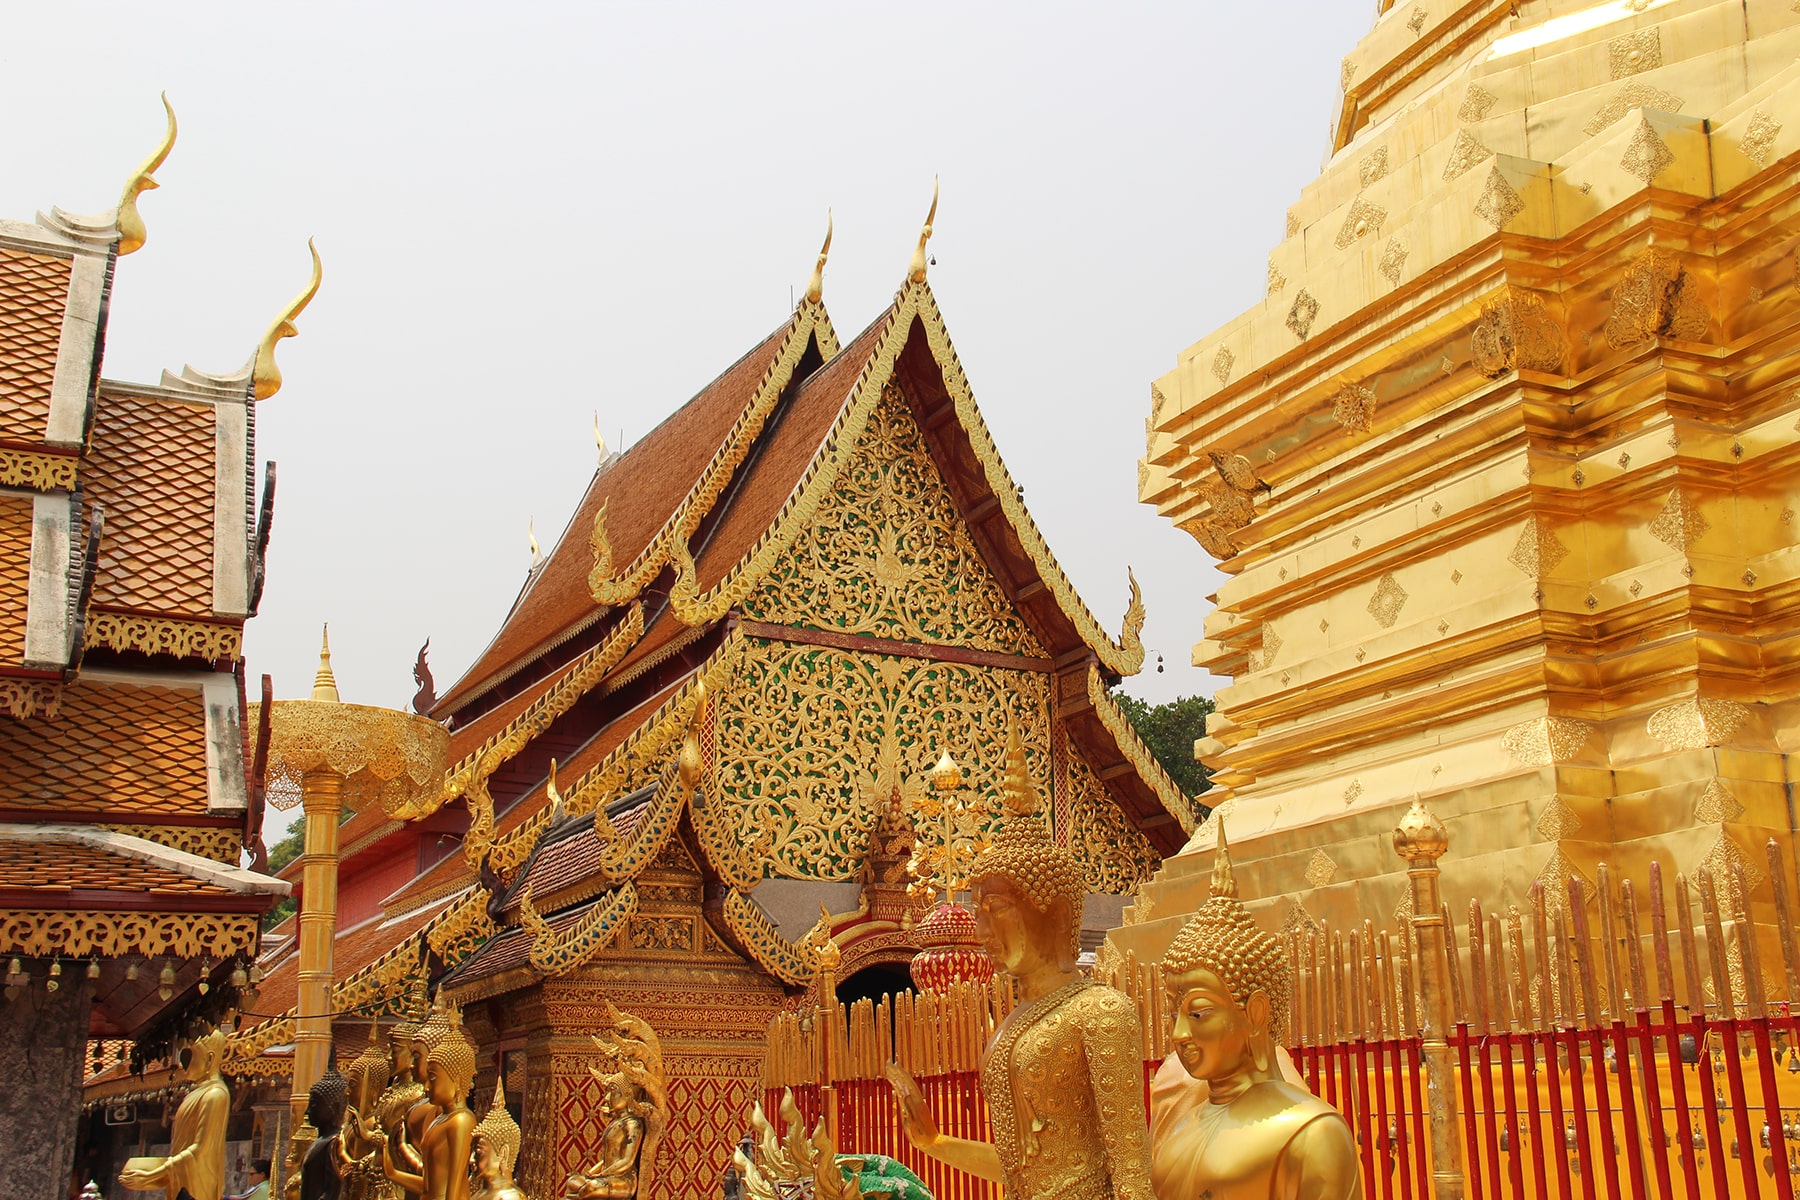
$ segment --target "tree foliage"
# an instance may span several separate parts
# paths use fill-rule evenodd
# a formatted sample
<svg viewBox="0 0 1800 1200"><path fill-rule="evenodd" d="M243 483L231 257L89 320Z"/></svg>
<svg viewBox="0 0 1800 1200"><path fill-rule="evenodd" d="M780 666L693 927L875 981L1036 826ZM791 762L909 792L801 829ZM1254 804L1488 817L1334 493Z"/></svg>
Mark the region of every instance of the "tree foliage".
<svg viewBox="0 0 1800 1200"><path fill-rule="evenodd" d="M302 854L304 847L305 820L302 815L293 820L284 834L268 848L268 870L270 874L275 874ZM296 900L291 896L283 898L264 915L263 929L271 929L296 911Z"/></svg>
<svg viewBox="0 0 1800 1200"><path fill-rule="evenodd" d="M1119 691L1113 691L1112 697L1128 717L1139 737L1188 798L1193 799L1209 788L1209 772L1194 758L1194 743L1205 734L1206 717L1214 710L1211 698L1187 695L1157 706Z"/></svg>

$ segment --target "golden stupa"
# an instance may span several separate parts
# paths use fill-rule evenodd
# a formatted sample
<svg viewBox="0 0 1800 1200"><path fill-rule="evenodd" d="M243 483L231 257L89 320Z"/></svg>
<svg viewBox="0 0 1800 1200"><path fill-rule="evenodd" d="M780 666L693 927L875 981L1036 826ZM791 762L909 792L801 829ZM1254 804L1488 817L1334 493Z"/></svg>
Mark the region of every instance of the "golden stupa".
<svg viewBox="0 0 1800 1200"><path fill-rule="evenodd" d="M1506 0L1463 6L1384 2L1373 29L1343 60L1332 158L1287 213L1286 236L1269 256L1266 299L1180 353L1176 368L1155 382L1140 496L1196 538L1226 574L1193 661L1227 679L1197 753L1214 771L1209 802L1228 810L1239 871L1267 922L1383 923L1409 910L1403 866L1386 839L1416 795L1445 820L1455 851L1443 879L1454 912L1477 894L1492 911L1605 861L1638 876L1651 856L1689 873L1703 860L1759 884L1760 844L1772 835L1793 853L1788 787L1795 774L1800 472L1799 248L1800 14L1791 0L1611 0L1603 4ZM1148 884L1112 948L1153 960L1207 894L1212 822Z"/></svg>

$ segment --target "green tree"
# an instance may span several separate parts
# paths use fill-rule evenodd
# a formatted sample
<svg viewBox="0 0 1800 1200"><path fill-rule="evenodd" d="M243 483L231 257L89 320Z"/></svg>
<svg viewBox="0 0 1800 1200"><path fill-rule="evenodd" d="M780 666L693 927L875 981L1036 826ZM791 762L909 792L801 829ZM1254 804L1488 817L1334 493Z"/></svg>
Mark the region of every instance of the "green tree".
<svg viewBox="0 0 1800 1200"><path fill-rule="evenodd" d="M1206 718L1214 710L1211 698L1188 695L1156 706L1115 689L1111 696L1128 717L1139 737L1188 798L1194 799L1210 787L1209 772L1194 757L1194 743L1205 734Z"/></svg>
<svg viewBox="0 0 1800 1200"><path fill-rule="evenodd" d="M284 867L300 856L304 848L305 821L303 816L297 816L282 836L268 848L268 872L275 875ZM296 911L296 903L292 895L283 898L264 915L262 928L269 929L278 924Z"/></svg>

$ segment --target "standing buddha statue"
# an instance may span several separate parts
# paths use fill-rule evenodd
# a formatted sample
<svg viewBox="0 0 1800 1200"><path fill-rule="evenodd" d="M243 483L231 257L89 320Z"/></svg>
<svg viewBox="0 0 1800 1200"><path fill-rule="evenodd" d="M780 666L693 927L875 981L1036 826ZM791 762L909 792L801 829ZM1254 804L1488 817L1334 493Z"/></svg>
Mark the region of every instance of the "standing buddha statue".
<svg viewBox="0 0 1800 1200"><path fill-rule="evenodd" d="M475 1127L473 1135L474 1155L473 1168L475 1183L471 1200L525 1200L525 1196L514 1180L514 1169L522 1140L522 1131L505 1106L504 1081L497 1079L489 1111Z"/></svg>
<svg viewBox="0 0 1800 1200"><path fill-rule="evenodd" d="M405 1166L396 1166L392 1155L383 1163L388 1178L404 1190L428 1200L469 1200L469 1165L476 1118L466 1105L475 1070L476 1051L462 1030L460 1012L447 1006L427 1022L427 1029L442 1016L443 1033L437 1035L426 1056L426 1096L438 1112L418 1138ZM418 1164L417 1172L409 1169L414 1161Z"/></svg>
<svg viewBox="0 0 1800 1200"><path fill-rule="evenodd" d="M1240 902L1221 825L1208 899L1176 936L1161 962L1174 1018L1172 1044L1188 1076L1205 1084L1205 1100L1160 1120L1152 1176L1157 1200L1361 1200L1357 1148L1347 1122L1335 1109L1283 1075L1278 1054L1290 1001L1287 963L1279 941L1261 930Z"/></svg>
<svg viewBox="0 0 1800 1200"><path fill-rule="evenodd" d="M171 1154L165 1158L133 1158L124 1166L118 1181L128 1189L143 1191L161 1189L170 1200L174 1200L184 1192L195 1200L220 1200L223 1190L226 1128L231 1100L220 1070L227 1035L215 1029L191 1042L187 1077L194 1084L177 1109L170 1135Z"/></svg>
<svg viewBox="0 0 1800 1200"><path fill-rule="evenodd" d="M992 960L1016 981L1022 1002L1001 1024L982 1057L981 1085L991 1112L993 1143L948 1136L939 1130L915 1081L895 1063L889 1067L907 1137L923 1153L983 1179L1003 1184L1008 1200L1149 1200L1152 1194L1142 1095L1140 1026L1133 1004L1123 993L1088 979L1075 967L1085 886L1074 858L1051 837L1030 781L1016 724L1008 721L1002 815L990 846L974 861L972 886L978 935Z"/></svg>
<svg viewBox="0 0 1800 1200"><path fill-rule="evenodd" d="M391 1056L378 1045L376 1023L371 1019L368 1041L363 1051L347 1068L350 1097L337 1141L338 1169L343 1182L341 1200L390 1200L396 1193L382 1171L380 1154L385 1137L377 1118L378 1099L388 1088L392 1066Z"/></svg>
<svg viewBox="0 0 1800 1200"><path fill-rule="evenodd" d="M409 1058L416 1082L393 1100L398 1111L391 1125L384 1125L388 1135L383 1148L383 1171L392 1182L394 1169L410 1177L423 1175L423 1162L416 1149L426 1130L439 1114L439 1109L428 1093L425 1083L426 1066L431 1051L447 1035L449 1028L446 1011L434 1005L421 1022L410 1031ZM419 1200L418 1191L401 1186L405 1200ZM401 1037L404 1025L396 1029L396 1041Z"/></svg>

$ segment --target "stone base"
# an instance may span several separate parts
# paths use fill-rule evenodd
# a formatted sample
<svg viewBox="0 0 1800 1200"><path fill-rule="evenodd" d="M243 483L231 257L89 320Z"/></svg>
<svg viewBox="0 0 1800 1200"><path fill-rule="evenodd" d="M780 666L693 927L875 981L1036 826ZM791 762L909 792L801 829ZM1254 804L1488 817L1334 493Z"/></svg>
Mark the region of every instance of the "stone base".
<svg viewBox="0 0 1800 1200"><path fill-rule="evenodd" d="M68 1194L81 1106L81 1075L92 1002L92 986L78 971L65 969L58 992L46 992L41 971L35 972L31 984L12 1000L0 1000L0 1081L0 1126L7 1148L7 1194L20 1197L61 1197Z"/></svg>

